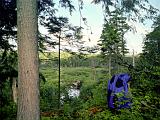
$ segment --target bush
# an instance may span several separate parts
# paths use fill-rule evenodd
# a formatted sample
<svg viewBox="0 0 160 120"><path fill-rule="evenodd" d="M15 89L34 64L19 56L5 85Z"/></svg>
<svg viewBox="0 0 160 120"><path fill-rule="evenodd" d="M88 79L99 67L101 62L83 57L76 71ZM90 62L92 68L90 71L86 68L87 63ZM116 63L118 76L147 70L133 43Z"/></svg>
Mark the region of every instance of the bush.
<svg viewBox="0 0 160 120"><path fill-rule="evenodd" d="M16 120L17 107L15 103L11 102L10 103L2 107L1 107L0 111L1 115L1 120Z"/></svg>

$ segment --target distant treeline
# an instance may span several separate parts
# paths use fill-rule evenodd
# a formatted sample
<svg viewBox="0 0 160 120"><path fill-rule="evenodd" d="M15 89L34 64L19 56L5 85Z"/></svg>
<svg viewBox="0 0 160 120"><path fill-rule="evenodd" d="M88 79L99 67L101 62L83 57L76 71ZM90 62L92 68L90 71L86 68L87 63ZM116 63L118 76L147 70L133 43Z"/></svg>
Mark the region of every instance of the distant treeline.
<svg viewBox="0 0 160 120"><path fill-rule="evenodd" d="M108 65L108 57L105 57L105 58L99 54L95 55L86 55L74 54L74 55L67 53L63 52L61 56L60 63L62 68L63 67L107 67ZM47 66L56 67L54 68L58 67L59 63L58 53L43 53L45 54L41 54L40 57L41 62L41 66ZM132 57L125 57L124 60L128 62L130 64L132 64ZM116 62L113 58L112 62L113 68L116 66Z"/></svg>

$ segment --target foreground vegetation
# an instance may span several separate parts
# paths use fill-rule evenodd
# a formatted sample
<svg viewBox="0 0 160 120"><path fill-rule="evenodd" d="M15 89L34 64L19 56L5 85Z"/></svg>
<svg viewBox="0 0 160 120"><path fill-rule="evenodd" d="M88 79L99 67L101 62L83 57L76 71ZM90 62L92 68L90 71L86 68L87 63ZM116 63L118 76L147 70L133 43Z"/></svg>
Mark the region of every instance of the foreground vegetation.
<svg viewBox="0 0 160 120"><path fill-rule="evenodd" d="M160 101L159 96L156 92L152 82L145 78L145 74L135 77L133 76L130 90L132 93L132 109L124 109L114 113L110 111L107 107L107 91L106 93L107 87L107 83L109 78L104 68L96 68L97 73L95 82L93 79L92 69L83 67L75 68L62 68L61 83L62 87L61 89L61 93L65 93L66 97L63 104L61 104L61 108L59 111L57 108L57 85L58 77L56 78L57 73L53 69L48 67L49 68L43 68L42 71L45 75L47 79L47 82L41 84L41 102L42 118L45 120L55 119L60 120L70 120L74 119L81 120L88 120L92 119L97 120L103 119L108 120L106 119L113 120L134 120L138 119L139 120L152 119L156 120L160 119ZM80 90L80 96L77 98L69 98L67 95L67 91L72 82L76 81L74 80L78 80L82 81L82 86ZM140 81L142 84L138 85Z"/></svg>
<svg viewBox="0 0 160 120"><path fill-rule="evenodd" d="M132 76L132 80L130 90L132 94L132 105L131 109L124 109L117 112L113 112L108 109L107 104L107 83L111 76L109 76L107 66L106 64L98 64L101 59L98 54L98 56L82 58L75 60L73 55L71 60L69 57L61 59L62 66L61 69L61 96L66 96L61 102L60 109L58 109L58 66L56 60L45 60L41 61L40 70L43 78L40 83L40 100L41 116L42 120L71 120L75 119L80 120L88 120L92 119L97 120L108 120L136 120L134 119L143 120L147 119L152 120L160 120L160 94L159 96L160 88L160 77L159 67L145 68L145 71L143 68L144 64L140 64L141 58L140 56L136 61L136 68L125 69L121 65L118 72L117 69L113 70L113 73L117 73L126 72ZM6 81L2 90L3 96L4 105L1 109L1 117L5 120L16 120L16 109L17 107L12 98L12 90L9 80ZM75 81L81 81L80 93L79 97L74 97L76 98L69 97L68 92L71 86ZM68 66L63 66L64 62L68 64ZM131 64L131 58L128 58L128 60ZM94 61L94 65L89 61Z"/></svg>
<svg viewBox="0 0 160 120"><path fill-rule="evenodd" d="M154 120L160 120L160 94L159 96L160 88L160 78L159 67L154 67L148 71L147 70L141 71L141 65L138 65L138 59L136 63L138 67L127 70L120 66L121 70L117 71L113 71L113 73L127 72L132 76L132 80L130 90L132 94L132 105L131 109L123 109L117 112L113 112L108 109L107 102L107 83L110 78L107 67L105 65L98 65L92 66L89 61L94 58L95 62L96 61L100 60L99 56L91 58L85 58L86 60L82 66L73 66L74 62L72 61L73 64L70 64L70 66L66 67L65 66L61 67L61 96L66 96L61 102L60 109L58 109L58 66L56 62L50 61L43 61L40 66L40 71L43 76L40 85L40 100L41 116L42 120L74 120L72 119L79 120L88 120L92 119L97 120L138 120L147 120L145 119ZM5 83L3 91L3 99L5 106L2 107L1 112L2 117L5 120L16 120L16 104L12 102L12 92L9 81ZM81 81L80 93L79 97L72 98L68 95L68 91L74 81ZM62 59L61 63L67 62Z"/></svg>

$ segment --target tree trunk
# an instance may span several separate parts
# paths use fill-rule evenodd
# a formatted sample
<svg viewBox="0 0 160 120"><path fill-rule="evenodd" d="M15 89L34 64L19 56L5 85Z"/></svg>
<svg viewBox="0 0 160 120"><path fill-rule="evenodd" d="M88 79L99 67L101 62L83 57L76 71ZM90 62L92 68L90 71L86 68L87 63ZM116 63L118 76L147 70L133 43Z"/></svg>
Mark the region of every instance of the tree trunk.
<svg viewBox="0 0 160 120"><path fill-rule="evenodd" d="M38 60L37 33L38 20L37 15L37 0L17 0L17 16L18 34L17 32L18 40L18 103L17 120L40 120L39 97L39 73L38 64L39 66Z"/></svg>
<svg viewBox="0 0 160 120"><path fill-rule="evenodd" d="M112 57L111 59L111 52L109 55L109 64L108 64L109 76L110 78L112 75L111 71L112 67L111 69L112 64L111 66Z"/></svg>
<svg viewBox="0 0 160 120"><path fill-rule="evenodd" d="M132 62L133 67L135 67L135 60L134 49L133 49Z"/></svg>
<svg viewBox="0 0 160 120"><path fill-rule="evenodd" d="M93 80L96 81L96 70L95 65L95 61L92 57L91 62L91 67L92 71L93 75L92 73L93 77Z"/></svg>
<svg viewBox="0 0 160 120"><path fill-rule="evenodd" d="M18 95L17 90L17 78L13 77L12 80L12 94L13 100L16 104L17 102L17 93Z"/></svg>

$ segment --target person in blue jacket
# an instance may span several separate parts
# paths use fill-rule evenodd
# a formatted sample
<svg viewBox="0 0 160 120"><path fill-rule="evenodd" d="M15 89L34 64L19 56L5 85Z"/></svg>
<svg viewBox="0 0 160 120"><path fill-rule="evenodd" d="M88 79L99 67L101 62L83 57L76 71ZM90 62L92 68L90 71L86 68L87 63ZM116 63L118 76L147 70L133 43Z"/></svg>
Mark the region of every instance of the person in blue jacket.
<svg viewBox="0 0 160 120"><path fill-rule="evenodd" d="M130 108L131 106L131 98L127 95L129 95L128 88L128 82L132 80L131 79L130 75L126 73L121 73L123 74L118 74L113 76L111 79L111 80L108 81L108 94L107 98L108 102L108 107L113 110L113 109L115 110L119 110L123 108Z"/></svg>

